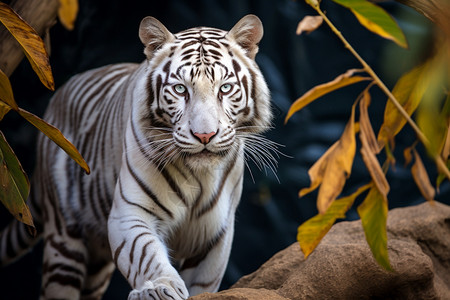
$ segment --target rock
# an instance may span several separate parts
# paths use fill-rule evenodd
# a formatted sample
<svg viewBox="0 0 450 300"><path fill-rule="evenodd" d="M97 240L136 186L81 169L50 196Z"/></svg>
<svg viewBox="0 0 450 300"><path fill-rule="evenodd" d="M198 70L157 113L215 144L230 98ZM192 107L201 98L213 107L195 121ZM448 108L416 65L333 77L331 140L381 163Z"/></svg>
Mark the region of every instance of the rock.
<svg viewBox="0 0 450 300"><path fill-rule="evenodd" d="M214 294L203 294L191 298L195 300L218 299L248 300L281 299L444 299L450 299L450 207L440 203L426 203L413 207L394 209L388 213L388 248L391 265L395 271L390 273L377 265L366 242L360 221L342 222L335 225L312 254L305 260L297 242L275 255L255 272L240 279L231 289Z"/></svg>

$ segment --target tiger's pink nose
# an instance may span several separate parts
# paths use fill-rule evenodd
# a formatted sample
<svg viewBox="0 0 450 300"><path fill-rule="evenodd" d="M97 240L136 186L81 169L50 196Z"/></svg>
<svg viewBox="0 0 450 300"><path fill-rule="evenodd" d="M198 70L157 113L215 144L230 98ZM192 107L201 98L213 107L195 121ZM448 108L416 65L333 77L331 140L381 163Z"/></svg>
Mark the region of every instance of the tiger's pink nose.
<svg viewBox="0 0 450 300"><path fill-rule="evenodd" d="M212 137L214 137L216 134L216 132L204 133L198 133L196 132L192 134L199 139L201 143L206 144L208 144Z"/></svg>

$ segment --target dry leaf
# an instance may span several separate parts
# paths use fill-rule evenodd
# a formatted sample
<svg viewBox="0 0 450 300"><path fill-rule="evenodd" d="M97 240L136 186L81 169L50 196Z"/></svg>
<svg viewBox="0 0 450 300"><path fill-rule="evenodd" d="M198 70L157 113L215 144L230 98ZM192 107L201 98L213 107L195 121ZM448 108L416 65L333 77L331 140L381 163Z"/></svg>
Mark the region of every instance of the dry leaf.
<svg viewBox="0 0 450 300"><path fill-rule="evenodd" d="M303 189L298 194L302 196L317 188L320 185L317 202L319 213L324 214L332 203L339 195L342 191L346 180L350 175L356 150L355 131L355 124L354 120L355 110L355 103L352 108L351 117L341 137L311 168L308 172L311 180L311 186Z"/></svg>
<svg viewBox="0 0 450 300"><path fill-rule="evenodd" d="M85 170L87 174L91 173L89 167L81 155L75 147L71 142L67 140L60 130L41 119L33 114L29 112L19 108L19 114L23 117L42 132L54 142L61 148L77 163Z"/></svg>
<svg viewBox="0 0 450 300"><path fill-rule="evenodd" d="M297 27L296 34L299 35L303 32L305 32L309 33L317 29L323 22L323 18L320 16L305 16L302 21L300 21Z"/></svg>
<svg viewBox="0 0 450 300"><path fill-rule="evenodd" d="M367 88L366 89L360 102L360 139L362 144L361 151L362 157L365 164L368 170L375 185L386 200L390 188L384 173L380 165L376 155L379 151L378 145L370 121L368 114L368 107L370 103L370 95Z"/></svg>
<svg viewBox="0 0 450 300"><path fill-rule="evenodd" d="M319 214L308 220L298 227L297 239L304 254L305 258L315 249L325 235L331 228L337 219L345 218L345 214L353 204L357 197L371 187L371 183L361 187L351 195L338 199L332 203L330 207L325 214Z"/></svg>
<svg viewBox="0 0 450 300"><path fill-rule="evenodd" d="M62 25L68 30L72 30L74 29L74 25L78 12L79 7L78 6L78 0L60 0L60 5L58 11L58 16Z"/></svg>
<svg viewBox="0 0 450 300"><path fill-rule="evenodd" d="M355 69L351 69L337 77L332 81L316 86L307 92L293 103L290 108L285 119L285 124L292 115L296 112L300 110L318 98L333 91L346 86L362 81L367 80L371 80L371 77L353 76L356 72L361 72L364 70Z"/></svg>
<svg viewBox="0 0 450 300"><path fill-rule="evenodd" d="M12 108L17 110L19 108L18 107L14 99L12 88L8 77L1 69L0 71L0 100L1 100L7 104Z"/></svg>
<svg viewBox="0 0 450 300"><path fill-rule="evenodd" d="M405 160L405 164L404 164L405 166L409 165L412 160L412 152L413 146L409 147L408 147L404 149L403 153Z"/></svg>
<svg viewBox="0 0 450 300"><path fill-rule="evenodd" d="M413 178L421 193L425 199L432 202L435 196L435 190L431 183L427 172L421 159L419 155L415 149L412 150L414 155L415 161L411 169L412 174Z"/></svg>
<svg viewBox="0 0 450 300"><path fill-rule="evenodd" d="M7 5L1 2L0 3L0 20L10 32L23 48L24 52L32 67L44 85L51 90L54 90L54 82L48 57L44 44L42 40L32 27L31 27Z"/></svg>

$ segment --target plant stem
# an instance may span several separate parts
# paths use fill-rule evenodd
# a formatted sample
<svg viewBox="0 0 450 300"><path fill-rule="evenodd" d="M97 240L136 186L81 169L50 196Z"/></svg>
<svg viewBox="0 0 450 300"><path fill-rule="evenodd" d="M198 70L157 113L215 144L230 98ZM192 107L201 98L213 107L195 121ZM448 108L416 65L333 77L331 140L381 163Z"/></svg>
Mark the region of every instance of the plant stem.
<svg viewBox="0 0 450 300"><path fill-rule="evenodd" d="M311 5L318 13L343 43L344 45L353 55L361 64L366 72L372 77L375 83L386 95L413 129L419 139L424 145L429 150L430 143L427 138L416 124L391 92L377 75L374 71L365 61L354 49L348 42L342 34L326 16L322 11L318 3L315 5ZM433 157L440 171L444 173L450 181L450 172L442 159L439 155L436 155Z"/></svg>

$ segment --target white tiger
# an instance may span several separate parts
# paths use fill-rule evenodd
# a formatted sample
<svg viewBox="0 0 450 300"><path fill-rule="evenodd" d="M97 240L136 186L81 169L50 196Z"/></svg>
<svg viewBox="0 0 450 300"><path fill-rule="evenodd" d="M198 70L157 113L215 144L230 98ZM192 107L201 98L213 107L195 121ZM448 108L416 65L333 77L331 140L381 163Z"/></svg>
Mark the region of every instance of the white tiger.
<svg viewBox="0 0 450 300"><path fill-rule="evenodd" d="M235 211L241 196L246 153L259 164L271 163L272 157L268 150L275 144L259 135L269 127L272 118L268 88L254 59L264 30L257 16L249 15L241 19L229 32L213 28L199 27L172 34L155 18L147 17L141 22L139 33L147 59L141 64L117 64L95 69L73 77L54 96L45 115L46 119L60 129L78 148L92 169L92 174L86 175L55 145L43 137L38 140L38 163L33 179L30 204L38 227L38 237L31 238L16 221L2 232L0 249L3 264L13 259L43 236L45 242L41 299L101 299L116 265L132 287L128 299L185 299L189 296L208 291L217 291L227 264L233 236Z"/></svg>

